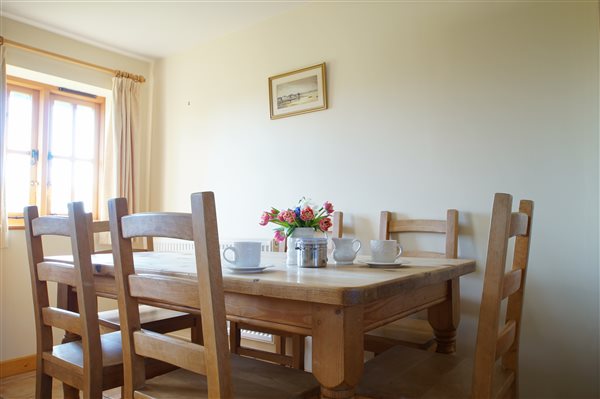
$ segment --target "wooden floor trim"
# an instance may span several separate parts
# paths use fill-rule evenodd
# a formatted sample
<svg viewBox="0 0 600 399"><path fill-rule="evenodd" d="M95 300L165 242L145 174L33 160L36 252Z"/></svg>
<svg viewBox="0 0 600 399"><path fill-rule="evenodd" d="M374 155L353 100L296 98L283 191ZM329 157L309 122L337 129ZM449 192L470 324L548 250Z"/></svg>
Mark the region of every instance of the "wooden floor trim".
<svg viewBox="0 0 600 399"><path fill-rule="evenodd" d="M27 372L32 371L36 369L36 356L34 355L27 356L18 358L10 359L0 362L0 378L3 378Z"/></svg>

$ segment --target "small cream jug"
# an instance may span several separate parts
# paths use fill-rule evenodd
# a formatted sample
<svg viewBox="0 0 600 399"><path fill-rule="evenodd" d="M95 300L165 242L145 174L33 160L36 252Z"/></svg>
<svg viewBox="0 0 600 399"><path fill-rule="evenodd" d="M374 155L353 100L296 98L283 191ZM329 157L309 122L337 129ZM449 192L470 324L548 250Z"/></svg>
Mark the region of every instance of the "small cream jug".
<svg viewBox="0 0 600 399"><path fill-rule="evenodd" d="M358 239L346 238L331 238L334 244L333 257L337 265L345 265L352 264L358 253L361 247L361 243Z"/></svg>

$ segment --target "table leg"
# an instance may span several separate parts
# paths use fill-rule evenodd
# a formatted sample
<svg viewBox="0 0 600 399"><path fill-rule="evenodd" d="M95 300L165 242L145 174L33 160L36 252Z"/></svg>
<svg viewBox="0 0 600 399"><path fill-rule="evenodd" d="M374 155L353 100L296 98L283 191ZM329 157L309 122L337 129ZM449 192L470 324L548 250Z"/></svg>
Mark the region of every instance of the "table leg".
<svg viewBox="0 0 600 399"><path fill-rule="evenodd" d="M312 370L314 375L321 385L321 398L334 399L354 397L355 387L358 383L363 371L363 306L344 307L329 305L315 304L312 309L313 337L312 357L313 361Z"/></svg>
<svg viewBox="0 0 600 399"><path fill-rule="evenodd" d="M460 296L459 277L448 281L448 293L447 300L428 309L428 319L434 331L437 348L437 353L454 353L456 350L456 333L460 319Z"/></svg>

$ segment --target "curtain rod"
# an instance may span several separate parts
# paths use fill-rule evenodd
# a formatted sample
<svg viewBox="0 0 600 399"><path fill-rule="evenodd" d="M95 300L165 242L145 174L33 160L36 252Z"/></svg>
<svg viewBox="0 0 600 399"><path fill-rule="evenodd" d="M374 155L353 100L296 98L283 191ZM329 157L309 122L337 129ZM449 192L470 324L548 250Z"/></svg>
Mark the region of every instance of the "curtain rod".
<svg viewBox="0 0 600 399"><path fill-rule="evenodd" d="M137 75L121 71L108 68L69 57L58 54L13 41L0 36L0 45L6 45L41 55L58 60L67 62L92 69L119 77L129 78L140 83L145 83L145 78L141 75Z"/></svg>

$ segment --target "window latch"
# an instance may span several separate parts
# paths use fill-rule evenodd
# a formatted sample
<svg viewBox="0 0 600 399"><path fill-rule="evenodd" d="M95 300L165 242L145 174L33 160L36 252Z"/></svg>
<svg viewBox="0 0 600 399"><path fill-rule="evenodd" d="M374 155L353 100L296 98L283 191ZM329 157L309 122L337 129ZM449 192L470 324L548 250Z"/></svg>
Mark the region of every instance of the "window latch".
<svg viewBox="0 0 600 399"><path fill-rule="evenodd" d="M32 149L31 152L31 164L32 166L36 164L38 162L39 158L39 150L35 149Z"/></svg>

